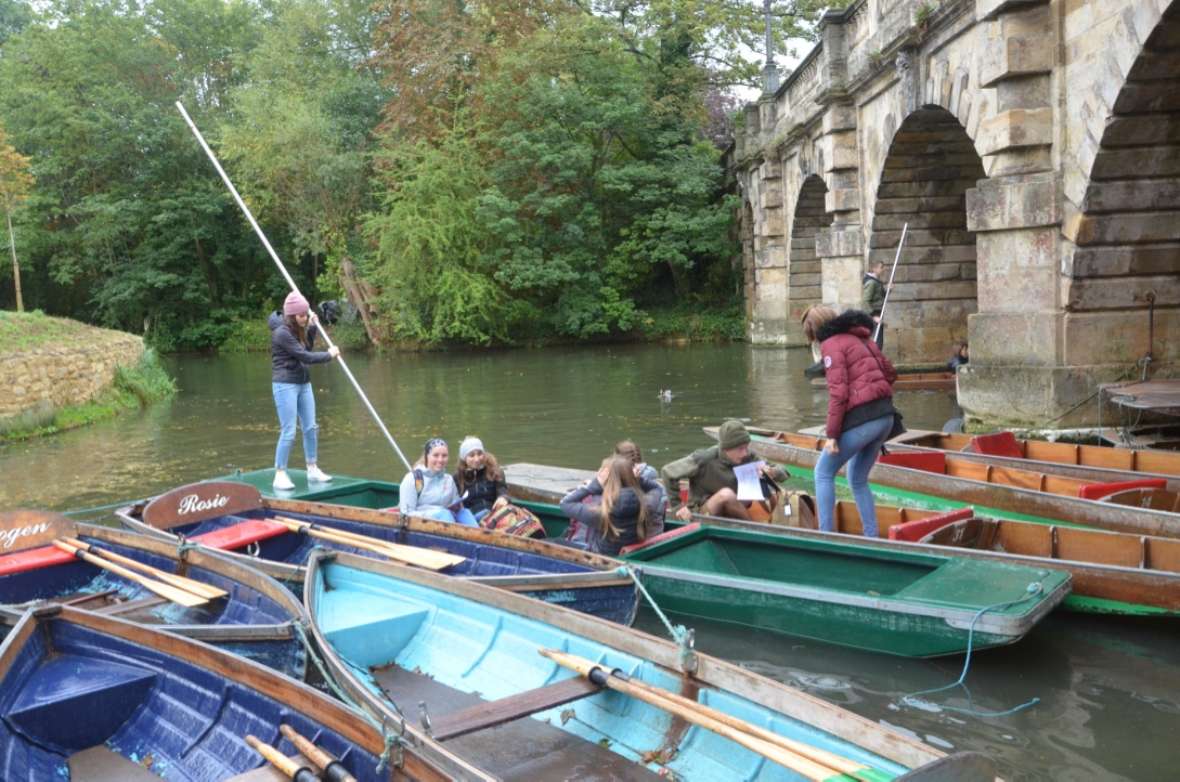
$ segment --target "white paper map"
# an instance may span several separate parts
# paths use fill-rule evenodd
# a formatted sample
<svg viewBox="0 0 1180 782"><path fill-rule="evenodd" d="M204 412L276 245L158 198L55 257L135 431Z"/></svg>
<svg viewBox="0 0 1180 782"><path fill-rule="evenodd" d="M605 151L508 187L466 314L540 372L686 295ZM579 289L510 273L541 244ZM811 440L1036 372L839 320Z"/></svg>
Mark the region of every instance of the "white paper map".
<svg viewBox="0 0 1180 782"><path fill-rule="evenodd" d="M760 481L760 468L766 463L760 460L755 462L734 466L734 473L738 480L737 497L738 501L758 501L765 500Z"/></svg>

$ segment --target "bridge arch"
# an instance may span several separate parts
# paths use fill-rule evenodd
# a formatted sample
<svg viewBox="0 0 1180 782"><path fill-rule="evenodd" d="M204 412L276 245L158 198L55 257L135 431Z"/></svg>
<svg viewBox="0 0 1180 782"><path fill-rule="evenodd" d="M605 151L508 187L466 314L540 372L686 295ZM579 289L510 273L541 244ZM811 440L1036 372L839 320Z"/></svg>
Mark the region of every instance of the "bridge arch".
<svg viewBox="0 0 1180 782"><path fill-rule="evenodd" d="M1067 363L1085 365L1132 364L1151 349L1154 363L1180 363L1180 0L1173 0L1161 15L1126 71L1126 77L1094 138L1099 139L1076 220L1067 222L1063 233L1074 244L1065 309L1070 322Z"/></svg>
<svg viewBox="0 0 1180 782"><path fill-rule="evenodd" d="M913 364L943 362L950 353L952 341L967 338L967 317L977 310L975 235L967 230L966 192L987 176L975 145L956 116L941 106L927 104L910 113L896 130L884 159L873 208L866 267L882 260L889 275L903 227L908 223L908 235L898 263L887 314L886 352L902 363Z"/></svg>
<svg viewBox="0 0 1180 782"><path fill-rule="evenodd" d="M820 303L822 299L822 277L821 262L816 250L816 236L831 224L832 218L825 208L825 200L828 189L822 177L813 173L806 176L796 198L791 228L788 273L789 294L788 325L793 330L797 328L802 314L809 306Z"/></svg>

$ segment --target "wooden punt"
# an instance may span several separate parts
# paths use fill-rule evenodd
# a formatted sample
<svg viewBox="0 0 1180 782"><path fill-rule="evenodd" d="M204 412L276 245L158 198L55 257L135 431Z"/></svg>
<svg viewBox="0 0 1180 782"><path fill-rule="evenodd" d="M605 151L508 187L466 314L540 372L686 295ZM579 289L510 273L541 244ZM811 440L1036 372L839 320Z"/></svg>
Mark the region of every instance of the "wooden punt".
<svg viewBox="0 0 1180 782"><path fill-rule="evenodd" d="M1004 431L983 435L951 434L913 429L888 442L889 450L943 451L971 461L1033 470L1085 479L1093 483L1161 479L1165 481L1167 488L1180 489L1180 453L1146 448L1132 449L1114 446L1088 445L1017 438L1013 433ZM773 435L769 430L757 430L760 434Z"/></svg>
<svg viewBox="0 0 1180 782"><path fill-rule="evenodd" d="M942 498L951 504L988 506L1048 521L1067 522L1109 530L1166 537L1180 537L1180 513L1150 508L1134 508L1103 500L1106 495L1119 489L1116 485L1090 484L1086 480L1032 470L983 464L943 453L895 453L880 457L869 478L875 484ZM766 459L813 470L822 449L824 438L785 432L766 435L756 430L751 432L751 449ZM705 433L716 439L716 427L706 427Z"/></svg>
<svg viewBox="0 0 1180 782"><path fill-rule="evenodd" d="M855 503L843 500L836 502L835 532L827 533L815 529L814 520L792 527L739 521L697 514L692 519L696 523L735 529L750 529L794 538L841 540L871 549L893 551L921 551L966 559L979 559L1068 571L1072 578L1071 591L1061 605L1072 611L1130 616L1180 617L1180 540L1090 529L1081 527L979 517L972 508L930 510L875 503L880 538L866 539ZM506 467L513 493L534 497L547 531L556 538L564 534L568 521L554 502L564 494L564 487L576 485L592 471L527 464L516 464ZM988 548L974 548L973 538L950 535L925 541L924 536L947 524L977 522L998 528ZM686 525L669 514L664 523L670 534Z"/></svg>
<svg viewBox="0 0 1180 782"><path fill-rule="evenodd" d="M954 777L944 765L941 776L931 776L925 766L948 762L946 756L918 740L736 666L637 631L477 583L350 555L313 554L304 592L315 636L334 680L372 715L393 722L413 702L435 738L462 755L481 758L493 773L516 779L605 779L794 780L807 778L699 725L691 725L660 708L576 677L540 652L545 647L588 659L610 678L670 691L696 707L702 704L796 742L808 752L818 749L840 756L865 769L859 779L992 779L993 769L977 766L978 774Z"/></svg>
<svg viewBox="0 0 1180 782"><path fill-rule="evenodd" d="M29 604L67 604L147 625L161 626L172 632L216 643L300 679L305 673L305 652L293 626L304 620L301 602L279 583L257 571L209 550L180 550L172 543L117 529L76 522L59 514L36 511L14 511L0 514L0 529L9 548L0 559L0 622L9 627L18 621ZM98 549L223 590L227 595L187 608L156 595L141 581L108 571L54 547L51 541L64 537L75 538Z"/></svg>
<svg viewBox="0 0 1180 782"><path fill-rule="evenodd" d="M911 657L933 657L1010 644L1019 640L1064 599L1070 589L1070 575L1062 570L957 557L944 551L918 552L901 547L876 549L859 546L855 538L808 539L777 534L767 530L694 524L624 554L641 569L643 584L665 610L715 621L763 629L864 650Z"/></svg>
<svg viewBox="0 0 1180 782"><path fill-rule="evenodd" d="M446 552L463 559L441 571L449 575L481 579L507 589L526 592L539 599L556 602L618 622L630 625L637 609L638 594L633 581L616 572L619 563L613 559L533 539L425 519L403 517L395 513L316 502L263 498L255 487L243 483L212 481L182 486L142 506L121 509L115 514L128 529L175 543L182 540L221 550L227 557L298 588L304 576L306 560L315 547L349 551L366 556L381 556L347 544L292 531L274 518L285 518L313 524L327 532L340 531L421 550Z"/></svg>
<svg viewBox="0 0 1180 782"><path fill-rule="evenodd" d="M26 612L0 649L0 779L90 782L145 782L162 778L181 781L270 782L282 779L243 738L250 733L304 764L308 763L279 731L286 724L335 757L359 782L490 780L494 778L403 722L388 723L397 741L388 766L380 765L386 743L381 731L329 696L259 665L204 644L108 616L67 607L47 607Z"/></svg>

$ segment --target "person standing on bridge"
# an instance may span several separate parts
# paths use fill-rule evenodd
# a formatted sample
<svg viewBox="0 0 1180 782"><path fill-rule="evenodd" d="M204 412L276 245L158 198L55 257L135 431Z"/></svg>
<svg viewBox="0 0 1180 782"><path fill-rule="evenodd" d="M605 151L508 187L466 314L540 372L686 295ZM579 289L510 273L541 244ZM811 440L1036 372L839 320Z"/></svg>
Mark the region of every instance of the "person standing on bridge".
<svg viewBox="0 0 1180 782"><path fill-rule="evenodd" d="M307 479L312 482L327 482L333 479L317 465L318 431L315 414L315 401L307 365L328 362L340 354L336 345L323 352L312 351L319 330L312 319L308 300L293 290L285 299L281 316L276 310L267 321L271 332L272 390L280 425L280 433L276 449L273 485L276 490L289 491L296 488L287 473L287 463L293 443L297 420L302 433Z"/></svg>

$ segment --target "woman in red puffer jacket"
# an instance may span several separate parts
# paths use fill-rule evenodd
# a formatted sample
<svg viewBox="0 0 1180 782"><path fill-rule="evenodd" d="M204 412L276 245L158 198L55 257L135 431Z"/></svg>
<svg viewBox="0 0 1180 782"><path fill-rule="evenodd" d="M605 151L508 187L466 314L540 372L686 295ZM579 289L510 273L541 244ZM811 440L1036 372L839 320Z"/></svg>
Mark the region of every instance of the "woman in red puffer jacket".
<svg viewBox="0 0 1180 782"><path fill-rule="evenodd" d="M803 325L807 338L819 343L829 394L826 428L827 440L815 469L816 491L820 529L833 532L835 500L834 477L844 464L848 463L847 475L866 536L876 537L878 533L873 497L868 485L868 476L893 426L895 412L892 401L892 385L898 374L872 339L873 319L863 311L851 310L839 315L829 308L816 306L804 314Z"/></svg>

